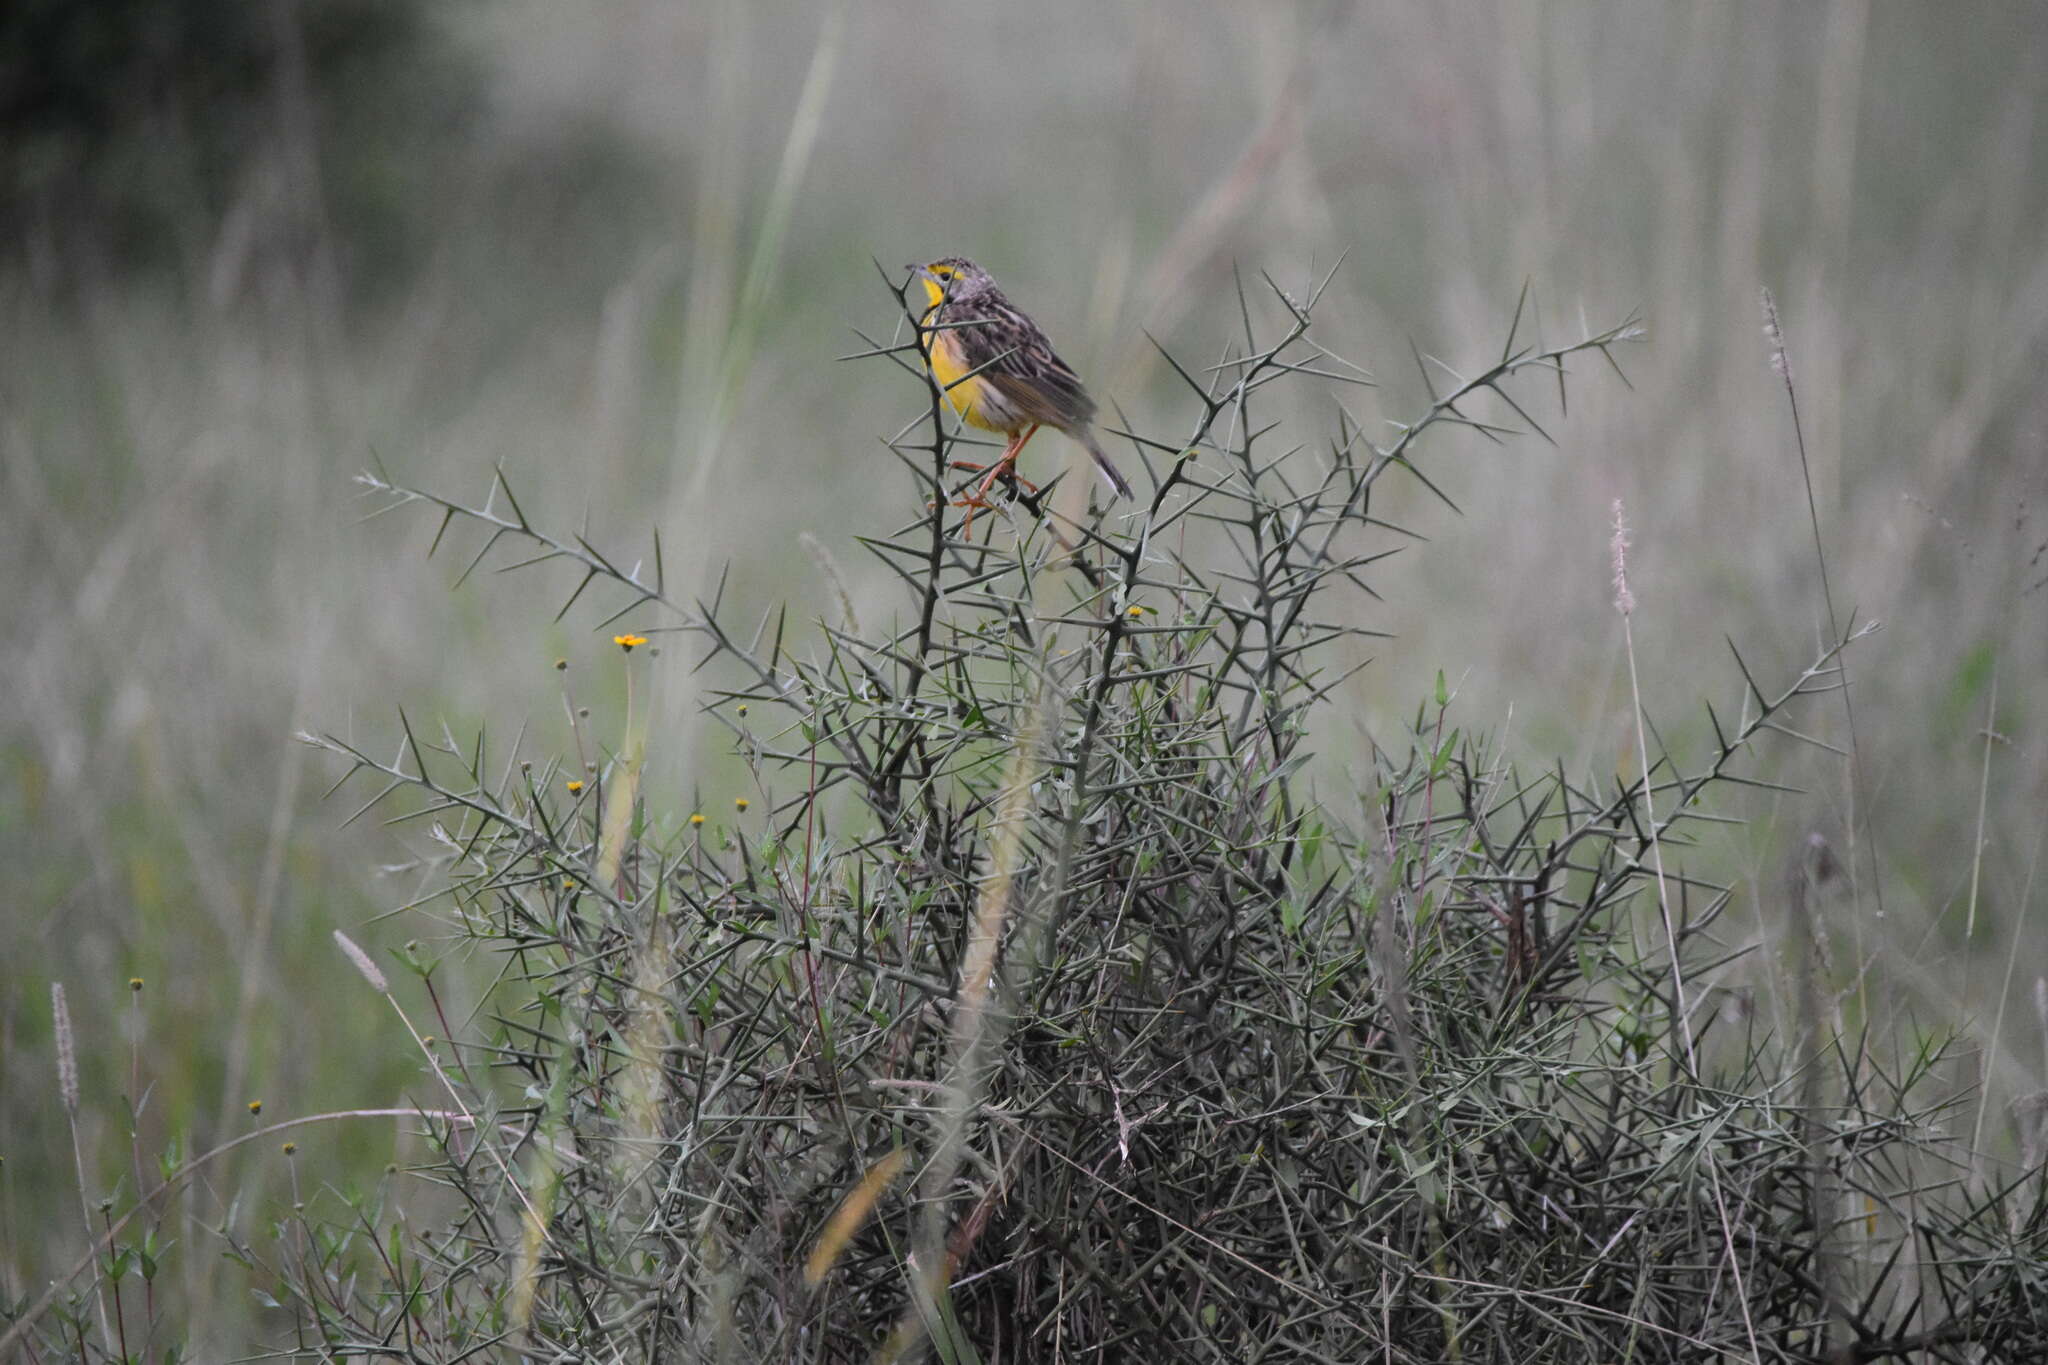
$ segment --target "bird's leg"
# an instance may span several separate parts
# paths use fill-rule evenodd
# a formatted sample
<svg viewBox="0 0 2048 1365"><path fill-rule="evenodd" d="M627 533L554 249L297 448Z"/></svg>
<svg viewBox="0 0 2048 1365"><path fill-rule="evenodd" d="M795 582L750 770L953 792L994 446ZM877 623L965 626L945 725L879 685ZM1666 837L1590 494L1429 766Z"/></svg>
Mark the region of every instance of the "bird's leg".
<svg viewBox="0 0 2048 1365"><path fill-rule="evenodd" d="M1037 492L1037 486L1015 475L1014 464L1020 451L1038 429L1039 424L1035 423L1012 436L998 460L985 467L986 472L973 492L956 501L953 505L969 508L962 527L962 538L969 538L974 511L993 506L988 500L988 495L995 482L1006 475L1022 484L1031 492ZM963 462L953 462L953 467L971 469L984 468Z"/></svg>
<svg viewBox="0 0 2048 1365"><path fill-rule="evenodd" d="M985 473L993 468L997 469L996 478L1001 476L1001 467L966 461L950 461L948 467L953 469L975 473ZM1008 475L1028 491L1034 493L1039 490L1039 486L1017 474L1012 466Z"/></svg>
<svg viewBox="0 0 2048 1365"><path fill-rule="evenodd" d="M1016 478L1014 467L1018 455L1038 429L1040 424L1034 423L1012 436L1001 457L989 467L977 490L978 495L984 498L997 480L1005 475ZM1036 485L1017 479L1033 492L1037 491Z"/></svg>
<svg viewBox="0 0 2048 1365"><path fill-rule="evenodd" d="M949 468L986 474L979 491L985 494L995 481L1006 474L1030 492L1038 492L1038 485L1016 474L1014 467L1018 453L1039 427L1035 424L1010 440L1001 457L992 464L986 465L970 461L956 460L949 462Z"/></svg>

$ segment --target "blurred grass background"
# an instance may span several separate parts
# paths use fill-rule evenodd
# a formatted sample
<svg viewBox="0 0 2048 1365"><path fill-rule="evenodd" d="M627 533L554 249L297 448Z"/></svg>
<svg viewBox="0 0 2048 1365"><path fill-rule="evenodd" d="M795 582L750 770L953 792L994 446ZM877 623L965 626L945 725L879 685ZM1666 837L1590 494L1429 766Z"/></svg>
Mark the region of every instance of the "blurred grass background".
<svg viewBox="0 0 2048 1365"><path fill-rule="evenodd" d="M420 1078L331 940L408 897L402 843L320 798L331 774L289 736L300 727L391 739L399 705L429 728L528 725L533 745L568 747L554 658L596 659L586 617L540 628L536 580L451 582L422 522L356 523L350 475L376 457L424 485L479 497L501 464L530 510L622 546L663 531L670 573L818 615L827 592L797 536L818 536L873 611L889 600L850 536L904 519L912 490L877 441L916 413L918 392L833 358L892 315L871 267L959 252L985 263L1140 430L1182 422L1140 329L1196 362L1217 358L1235 323L1232 263L1296 284L1346 254L1320 315L1325 340L1377 375L1379 391L1336 395L1368 422L1410 414L1428 399L1409 346L1465 366L1499 343L1526 280L1550 336L1641 311L1651 334L1620 384L1578 384L1555 445L1439 442L1430 469L1462 518L1411 486L1385 508L1432 542L1381 567L1373 625L1396 635L1347 689L1354 730L1323 737L1333 782L1368 736L1394 743L1439 668L1459 691L1454 713L1530 759L1608 775L1637 768L1606 560L1610 503L1626 500L1650 716L1680 751L1707 733L1697 699L1738 695L1724 632L1771 676L1806 659L1826 625L1791 423L1760 332L1759 285L1782 304L1837 606L1886 623L1851 659L1865 771L1857 893L1828 910L1845 990L1861 953L1884 988L1871 1023L1971 1035L1990 1113L2043 1085L2035 867L2045 828L2048 362L2048 16L2038 6L1626 5L1185 7L1160 0L1034 6L425 5L369 0L237 5L14 5L0 27L7 208L0 212L0 573L0 843L9 869L0 1003L0 1274L18 1295L51 1245L81 1238L51 1052L48 985L65 982L79 1026L92 1178L110 1191L130 1166L122 1100L143 1079L142 1150L203 1148L264 1116L394 1102ZM1812 794L1758 801L1753 825L1704 855L1744 883L1737 917L1767 964L1785 945L1777 903L1786 851L1815 831L1848 849L1844 766L1794 751L1780 774ZM727 805L738 773L691 720L702 679L662 670L647 790ZM337 1183L392 1159L390 1130L335 1129L313 1156ZM217 1177L209 1218L247 1217L284 1177L261 1154ZM180 1269L195 1297L215 1271L201 1253ZM1839 708L1820 706L1816 729L1846 745ZM403 919L363 931L403 942Z"/></svg>

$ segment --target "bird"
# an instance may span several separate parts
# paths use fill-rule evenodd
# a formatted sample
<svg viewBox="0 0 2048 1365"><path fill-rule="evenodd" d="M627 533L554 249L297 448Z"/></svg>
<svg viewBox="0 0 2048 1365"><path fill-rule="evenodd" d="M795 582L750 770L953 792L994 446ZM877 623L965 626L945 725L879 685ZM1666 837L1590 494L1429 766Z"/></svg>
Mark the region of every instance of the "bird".
<svg viewBox="0 0 2048 1365"><path fill-rule="evenodd" d="M985 472L974 492L955 505L970 508L962 535L970 531L974 510L990 506L986 496L999 477L1012 476L1018 454L1041 426L1051 426L1083 446L1116 496L1132 497L1131 485L1101 446L1092 426L1097 407L1077 373L1059 357L1039 325L1011 302L984 268L956 255L909 267L924 289L927 305L919 320L920 341L931 375L952 407L970 425L1008 437L1002 455L988 467L955 461L955 467Z"/></svg>

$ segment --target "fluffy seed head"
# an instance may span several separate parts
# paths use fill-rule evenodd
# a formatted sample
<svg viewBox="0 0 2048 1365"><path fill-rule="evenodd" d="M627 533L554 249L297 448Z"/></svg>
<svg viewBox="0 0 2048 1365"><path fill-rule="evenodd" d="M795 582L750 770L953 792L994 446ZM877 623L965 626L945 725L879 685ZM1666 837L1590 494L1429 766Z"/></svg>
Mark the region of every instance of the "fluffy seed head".
<svg viewBox="0 0 2048 1365"><path fill-rule="evenodd" d="M53 982L51 988L53 1023L61 1101L69 1114L76 1116L79 1106L79 1085L73 1033L63 984Z"/></svg>
<svg viewBox="0 0 2048 1365"><path fill-rule="evenodd" d="M1759 291L1764 320L1764 334L1770 349L1770 362L1774 373L1783 381L1790 383L1789 365L1785 343L1773 294L1767 286Z"/></svg>
<svg viewBox="0 0 2048 1365"><path fill-rule="evenodd" d="M1613 529L1610 544L1616 610L1625 617L1632 615L1634 600L1628 584L1626 569L1626 551L1631 539L1624 518L1624 504L1618 497L1612 504Z"/></svg>
<svg viewBox="0 0 2048 1365"><path fill-rule="evenodd" d="M335 930L333 935L338 945L374 989L381 994L389 994L388 982L369 955L340 930Z"/></svg>

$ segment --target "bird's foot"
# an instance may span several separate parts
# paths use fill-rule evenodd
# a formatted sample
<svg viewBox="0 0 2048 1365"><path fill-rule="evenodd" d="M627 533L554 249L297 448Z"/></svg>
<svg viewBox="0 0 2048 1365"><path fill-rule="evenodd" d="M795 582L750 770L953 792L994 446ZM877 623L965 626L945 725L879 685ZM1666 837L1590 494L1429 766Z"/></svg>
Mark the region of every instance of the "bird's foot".
<svg viewBox="0 0 2048 1365"><path fill-rule="evenodd" d="M1016 473L1013 458L987 465L965 461L950 461L949 468L962 471L986 474L981 485L981 491L985 493L997 479L1007 479L1013 481L1028 492L1036 494L1040 486Z"/></svg>

